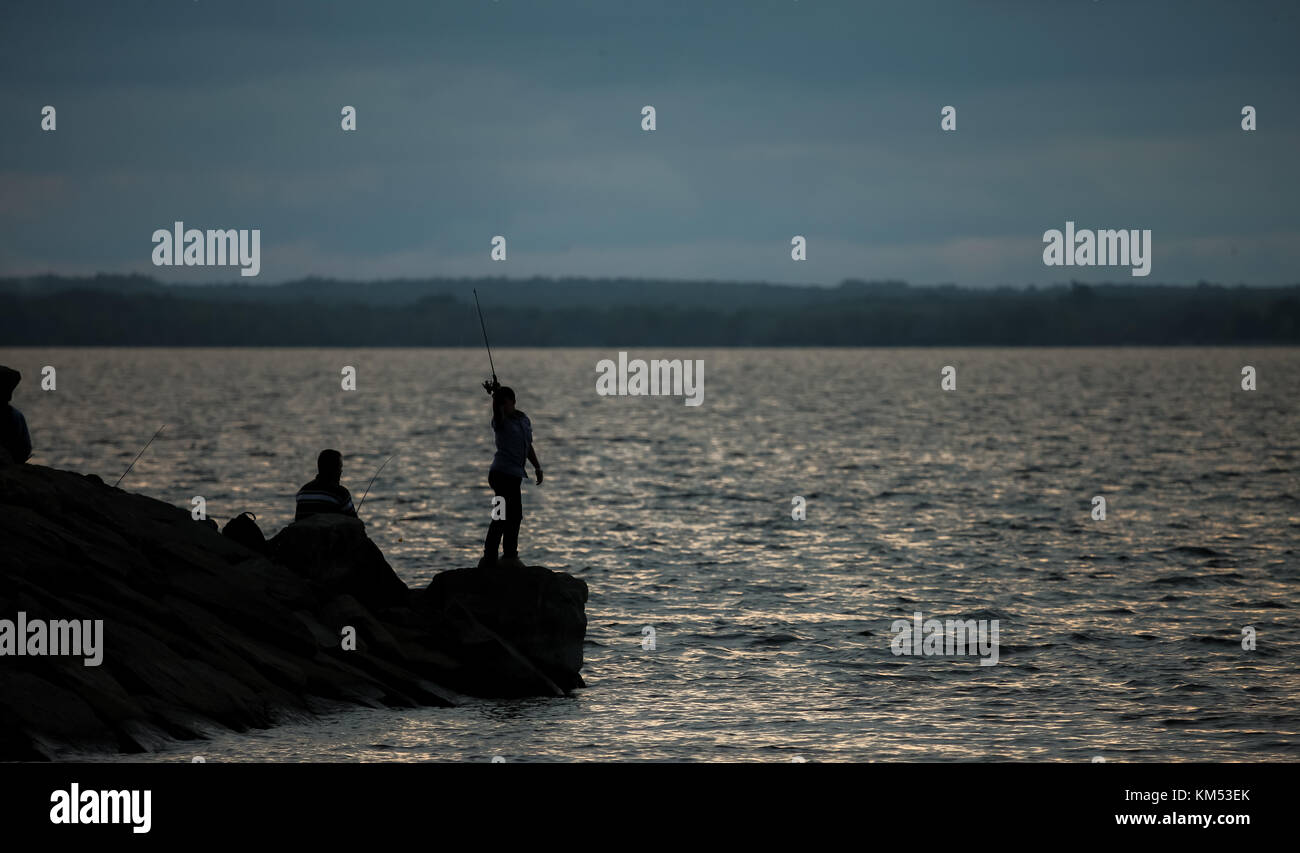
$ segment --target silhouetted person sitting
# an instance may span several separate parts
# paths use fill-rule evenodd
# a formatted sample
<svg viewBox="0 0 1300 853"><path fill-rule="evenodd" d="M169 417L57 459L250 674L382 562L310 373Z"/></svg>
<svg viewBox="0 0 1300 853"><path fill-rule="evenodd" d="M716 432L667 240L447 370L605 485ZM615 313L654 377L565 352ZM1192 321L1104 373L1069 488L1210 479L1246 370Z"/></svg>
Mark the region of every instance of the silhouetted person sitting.
<svg viewBox="0 0 1300 853"><path fill-rule="evenodd" d="M357 516L349 491L340 484L342 469L342 456L337 450L326 449L319 454L317 462L318 473L316 478L297 491L295 521L301 520L309 516L324 513L342 514L353 517Z"/></svg>
<svg viewBox="0 0 1300 853"><path fill-rule="evenodd" d="M0 366L0 392L5 402L4 410L0 412L0 445L8 454L14 463L24 463L31 455L32 445L26 421L21 412L10 404L14 391L21 380L21 375L17 370L4 366Z"/></svg>
<svg viewBox="0 0 1300 853"><path fill-rule="evenodd" d="M527 475L525 461L533 463L538 486L543 482L543 473L533 447L531 422L525 413L515 408L515 394L510 387L496 385L492 394L493 414L491 425L495 433L496 453L490 468L488 479L495 495L504 498L504 519L493 519L488 529L484 553L478 565L482 568L496 565L507 568L522 568L524 565L518 556L518 536L523 515L522 509L521 482ZM497 559L498 544L502 547L501 560Z"/></svg>

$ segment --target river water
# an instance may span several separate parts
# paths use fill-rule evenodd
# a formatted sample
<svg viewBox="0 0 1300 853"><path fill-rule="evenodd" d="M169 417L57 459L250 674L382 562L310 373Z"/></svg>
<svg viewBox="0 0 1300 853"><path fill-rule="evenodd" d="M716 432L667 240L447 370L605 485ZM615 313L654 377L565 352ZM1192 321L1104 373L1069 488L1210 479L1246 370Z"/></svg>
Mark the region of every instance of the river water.
<svg viewBox="0 0 1300 853"><path fill-rule="evenodd" d="M504 350L496 367L532 420L547 482L526 487L521 555L529 562L571 572L590 585L584 690L567 699L472 703L455 709L344 710L262 731L168 745L142 760L274 761L903 760L1219 761L1300 759L1300 558L1300 349L1041 349L709 350L634 352L632 356L704 360L704 405L689 408L681 398L598 396L596 363L616 350ZM486 474L492 452L481 350L27 350L0 350L0 359L26 375L16 400L33 429L38 463L116 478L160 425L168 425L122 485L186 508L200 494L217 521L251 509L269 536L291 520L294 490L313 476L315 454L327 445L345 453L344 481L358 499L380 462L395 453L362 509L371 536L409 585L476 561L490 510ZM895 656L891 624L913 615L999 621L998 664L982 667L977 656ZM56 367L56 391L38 389L42 366ZM1256 368L1258 391L1241 390L1242 366ZM942 367L956 368L956 391L940 390ZM356 368L356 391L341 389L343 367ZM1093 496L1106 498L1106 519L1093 519ZM790 517L795 496L806 501L806 519ZM1256 648L1243 649L1244 628L1254 628Z"/></svg>

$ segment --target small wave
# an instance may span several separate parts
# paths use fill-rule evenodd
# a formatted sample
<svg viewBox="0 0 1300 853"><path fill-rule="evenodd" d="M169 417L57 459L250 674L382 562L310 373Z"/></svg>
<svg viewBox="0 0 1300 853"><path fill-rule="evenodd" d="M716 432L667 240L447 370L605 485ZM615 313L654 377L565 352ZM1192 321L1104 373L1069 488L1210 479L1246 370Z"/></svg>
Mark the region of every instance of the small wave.
<svg viewBox="0 0 1300 853"><path fill-rule="evenodd" d="M962 621L973 620L993 620L1006 621L1012 618L1008 613L989 609L982 609L980 610L964 612L953 617L943 617Z"/></svg>
<svg viewBox="0 0 1300 853"><path fill-rule="evenodd" d="M1160 554L1174 556L1191 556L1211 558L1212 557L1226 557L1227 555L1213 549L1202 546L1176 546L1156 553Z"/></svg>
<svg viewBox="0 0 1300 853"><path fill-rule="evenodd" d="M1154 585L1168 585L1199 588L1214 585L1240 585L1244 577L1236 572L1222 572L1214 574L1194 576L1190 575L1174 575L1156 579L1150 582Z"/></svg>
<svg viewBox="0 0 1300 853"><path fill-rule="evenodd" d="M1229 638L1210 636L1191 637L1189 641L1205 645L1230 646L1237 647L1241 642L1240 637L1227 637Z"/></svg>
<svg viewBox="0 0 1300 853"><path fill-rule="evenodd" d="M750 645L785 645L790 643L803 641L805 639L789 634L779 633L753 640Z"/></svg>
<svg viewBox="0 0 1300 853"><path fill-rule="evenodd" d="M1205 586L1207 582L1201 577L1186 575L1174 575L1157 578L1150 582L1154 585L1188 587L1188 588Z"/></svg>

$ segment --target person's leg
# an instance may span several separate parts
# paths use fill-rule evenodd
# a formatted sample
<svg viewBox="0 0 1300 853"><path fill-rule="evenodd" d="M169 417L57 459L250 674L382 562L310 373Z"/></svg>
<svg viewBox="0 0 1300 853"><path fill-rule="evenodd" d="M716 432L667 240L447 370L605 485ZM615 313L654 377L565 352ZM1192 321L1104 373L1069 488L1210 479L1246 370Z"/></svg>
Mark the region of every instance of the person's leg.
<svg viewBox="0 0 1300 853"><path fill-rule="evenodd" d="M503 558L518 558L518 536L523 515L521 489L522 478L508 477L509 484L505 486L506 506L506 520L504 524L504 537L502 553Z"/></svg>
<svg viewBox="0 0 1300 853"><path fill-rule="evenodd" d="M495 560L503 535L506 531L506 521L495 519L490 522L484 548L484 557ZM503 481L511 478L503 478L497 471L489 471L489 484L493 490L495 496L506 496L507 512L507 519L509 516L509 508L508 487Z"/></svg>

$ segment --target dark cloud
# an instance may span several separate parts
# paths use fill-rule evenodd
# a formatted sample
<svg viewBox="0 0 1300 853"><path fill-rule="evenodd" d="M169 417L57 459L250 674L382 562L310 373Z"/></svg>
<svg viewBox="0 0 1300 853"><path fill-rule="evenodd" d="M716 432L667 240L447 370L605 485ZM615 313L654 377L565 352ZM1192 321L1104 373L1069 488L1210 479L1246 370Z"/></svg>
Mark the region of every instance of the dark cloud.
<svg viewBox="0 0 1300 853"><path fill-rule="evenodd" d="M152 270L151 231L173 223L263 230L263 277L476 274L656 275L830 283L849 276L981 284L1043 282L1070 277L1041 265L1041 233L1070 219L1096 227L1151 228L1155 245L1154 281L1293 282L1300 248L1297 214L1295 6L1286 4L1064 2L1060 3L670 2L202 2L10 3L0 13L0 275L41 271ZM507 265L488 261L488 240L499 233L511 241ZM39 132L39 109L48 102L59 107L59 131ZM809 237L809 261L790 262L787 248L794 233ZM1239 110L1247 102L1259 108L1260 131L1239 131ZM337 123L344 103L359 110L359 131L344 134ZM958 132L939 132L939 109L958 106ZM643 103L659 109L657 132L638 129ZM228 278L224 271L202 270L196 279ZM1096 269L1084 278L1122 278Z"/></svg>

